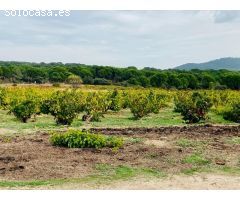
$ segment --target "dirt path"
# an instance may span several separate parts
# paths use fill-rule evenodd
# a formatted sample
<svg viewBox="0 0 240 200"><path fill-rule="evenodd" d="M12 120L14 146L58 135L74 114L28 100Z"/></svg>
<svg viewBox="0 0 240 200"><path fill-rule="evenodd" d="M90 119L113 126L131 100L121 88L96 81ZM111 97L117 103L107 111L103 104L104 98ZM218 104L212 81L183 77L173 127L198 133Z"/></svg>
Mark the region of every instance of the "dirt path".
<svg viewBox="0 0 240 200"><path fill-rule="evenodd" d="M177 189L222 189L240 189L240 176L235 176L216 174L200 174L191 176L179 175L174 175L174 176L162 179L156 178L147 179L143 178L137 178L126 181L120 181L105 185L96 185L98 184L93 185L74 183L68 183L61 185L53 187L43 187L39 189L43 189L87 189L111 189L144 190L142 189L151 190Z"/></svg>

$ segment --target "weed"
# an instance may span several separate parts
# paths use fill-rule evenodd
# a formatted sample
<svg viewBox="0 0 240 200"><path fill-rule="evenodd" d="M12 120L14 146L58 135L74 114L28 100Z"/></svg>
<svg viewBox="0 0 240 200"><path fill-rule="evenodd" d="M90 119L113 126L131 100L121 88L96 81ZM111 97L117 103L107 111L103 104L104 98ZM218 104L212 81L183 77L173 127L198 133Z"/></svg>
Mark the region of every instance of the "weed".
<svg viewBox="0 0 240 200"><path fill-rule="evenodd" d="M210 160L204 158L202 155L198 154L193 154L191 155L186 157L181 161L184 163L186 163L195 165L199 166L197 165L205 165L210 164Z"/></svg>

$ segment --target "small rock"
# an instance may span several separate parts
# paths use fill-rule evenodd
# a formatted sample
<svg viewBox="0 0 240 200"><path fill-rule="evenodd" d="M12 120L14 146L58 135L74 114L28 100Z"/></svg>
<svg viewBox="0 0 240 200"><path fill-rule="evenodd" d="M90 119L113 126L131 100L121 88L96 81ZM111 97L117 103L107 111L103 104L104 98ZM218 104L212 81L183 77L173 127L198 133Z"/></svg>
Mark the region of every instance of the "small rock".
<svg viewBox="0 0 240 200"><path fill-rule="evenodd" d="M227 163L223 160L215 160L215 163L218 165L225 165Z"/></svg>

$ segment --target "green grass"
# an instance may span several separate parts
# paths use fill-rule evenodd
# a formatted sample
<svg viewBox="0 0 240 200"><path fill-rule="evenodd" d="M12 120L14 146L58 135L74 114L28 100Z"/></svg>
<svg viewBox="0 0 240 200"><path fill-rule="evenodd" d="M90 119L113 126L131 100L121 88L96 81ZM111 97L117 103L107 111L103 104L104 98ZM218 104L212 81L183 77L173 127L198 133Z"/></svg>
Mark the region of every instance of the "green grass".
<svg viewBox="0 0 240 200"><path fill-rule="evenodd" d="M36 180L34 181L0 181L0 187L6 188L7 186L7 188L18 187L34 187L43 186L57 184L57 181L50 181L52 180L46 181L40 181Z"/></svg>
<svg viewBox="0 0 240 200"><path fill-rule="evenodd" d="M141 175L142 176L149 176L162 177L167 176L163 172L156 169L150 168L144 168L132 167L128 166L120 165L116 167L110 165L104 164L98 164L97 166L96 164L96 168L100 173L100 175L103 175L108 177L107 179L111 180L128 179L137 176Z"/></svg>
<svg viewBox="0 0 240 200"><path fill-rule="evenodd" d="M206 123L211 123L209 124L213 123L218 124L224 124L222 125L227 124L238 125L238 123L235 123L228 120L225 120L221 114L218 114L213 112L209 112L208 115L209 119L206 120Z"/></svg>
<svg viewBox="0 0 240 200"><path fill-rule="evenodd" d="M236 175L240 175L240 167L236 167L222 166L224 167L219 167L218 170L226 173Z"/></svg>
<svg viewBox="0 0 240 200"><path fill-rule="evenodd" d="M215 164L214 162L211 162L211 160L207 159L200 154L195 154L197 153L190 155L185 157L182 161L182 163L183 163L191 164L191 167L182 170L180 171L186 175L192 175L196 173L203 173L201 172L210 173L222 173L230 175L240 175L240 166L231 166L223 165L223 166Z"/></svg>
<svg viewBox="0 0 240 200"><path fill-rule="evenodd" d="M138 120L133 119L133 117L130 111L128 110L120 110L122 111L116 113L114 112L108 112L105 116L105 117L101 119L101 122L93 122L92 121L91 126L98 127L151 127L164 126L177 125L181 125L182 123L181 116L177 113L172 112L171 109L167 108L165 109L160 111L159 114L151 114L148 116Z"/></svg>
<svg viewBox="0 0 240 200"><path fill-rule="evenodd" d="M103 128L107 127L111 128L138 127L150 127L171 126L175 125L182 126L187 125L183 121L179 113L172 112L172 108L165 108L160 111L159 114L152 114L139 120L132 119L132 113L128 110L122 110L119 112L112 112L110 111L104 115L105 117L101 119L101 122L89 122L91 123L81 121L81 114L73 123L70 127L75 128L87 128L96 127ZM19 121L12 115L7 114L8 111L0 110L0 134L7 134L20 133L22 134L27 133L31 133L39 131L58 130L65 129L66 126L60 126L56 125L53 117L48 115L44 115L38 116L36 121L30 121L27 123L23 123ZM233 124L223 119L222 116L210 113L211 117L212 118L205 123L220 124Z"/></svg>
<svg viewBox="0 0 240 200"><path fill-rule="evenodd" d="M210 160L209 160L205 158L200 154L191 154L193 155L186 156L182 161L183 163L192 164L197 166L201 165L205 165L210 164Z"/></svg>
<svg viewBox="0 0 240 200"><path fill-rule="evenodd" d="M186 175L193 175L197 173L223 173L229 175L240 175L240 167L225 166L221 166L211 165L212 164L205 166L194 166L190 168L184 169L180 172Z"/></svg>

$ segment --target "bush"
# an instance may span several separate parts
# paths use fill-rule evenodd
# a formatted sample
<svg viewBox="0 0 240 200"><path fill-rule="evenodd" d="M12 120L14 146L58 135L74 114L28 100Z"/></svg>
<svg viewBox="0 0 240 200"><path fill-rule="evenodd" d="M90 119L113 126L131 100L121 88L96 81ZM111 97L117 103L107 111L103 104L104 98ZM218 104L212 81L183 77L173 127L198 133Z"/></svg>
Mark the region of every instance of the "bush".
<svg viewBox="0 0 240 200"><path fill-rule="evenodd" d="M130 97L129 96L128 102L130 109L133 114L135 119L139 119L151 113L155 113L155 114L159 113L160 108L163 106L163 101L164 97L162 95L154 93L153 91L149 91L151 92L148 94L136 94Z"/></svg>
<svg viewBox="0 0 240 200"><path fill-rule="evenodd" d="M25 100L27 101L24 101L13 107L11 111L17 118L18 119L23 122L26 123L28 119L30 119L32 115L36 113L37 108L35 102L29 100Z"/></svg>
<svg viewBox="0 0 240 200"><path fill-rule="evenodd" d="M132 113L135 119L139 119L149 114L150 112L149 104L147 96L143 94L140 94L136 96L129 99L129 106Z"/></svg>
<svg viewBox="0 0 240 200"><path fill-rule="evenodd" d="M95 78L93 81L94 84L97 85L111 85L111 81L103 78Z"/></svg>
<svg viewBox="0 0 240 200"><path fill-rule="evenodd" d="M224 119L232 121L238 123L240 123L240 102L235 104L234 104L230 110L224 112L223 115Z"/></svg>
<svg viewBox="0 0 240 200"><path fill-rule="evenodd" d="M183 121L184 120L189 123L196 123L207 118L207 114L209 110L212 105L209 98L202 94L198 92L194 92L192 95L188 96L186 94L181 96L178 96L176 100L175 98L175 106L174 110L177 112L180 112L183 117Z"/></svg>
<svg viewBox="0 0 240 200"><path fill-rule="evenodd" d="M227 86L225 85L216 85L214 89L217 90L226 90L227 88Z"/></svg>
<svg viewBox="0 0 240 200"><path fill-rule="evenodd" d="M41 112L44 114L49 114L53 115L58 125L59 124L66 125L70 125L77 116L83 109L83 100L80 95L79 95L74 91L58 91L52 95L51 98L46 100L42 102L41 108Z"/></svg>
<svg viewBox="0 0 240 200"><path fill-rule="evenodd" d="M5 102L4 102L6 97L6 93L5 89L1 89L0 87L0 109L5 106Z"/></svg>
<svg viewBox="0 0 240 200"><path fill-rule="evenodd" d="M115 89L112 93L109 98L110 98L111 103L110 104L109 109L115 111L119 111L122 107L122 101L120 93L119 94L118 90Z"/></svg>
<svg viewBox="0 0 240 200"><path fill-rule="evenodd" d="M85 121L100 121L100 118L104 116L102 115L108 110L110 103L110 101L106 93L96 92L92 92L94 93L89 93L87 97L86 102L84 109L85 112L86 110L86 115L83 116L82 120Z"/></svg>
<svg viewBox="0 0 240 200"><path fill-rule="evenodd" d="M150 109L149 112L152 113L158 114L161 108L165 106L165 105L164 101L166 100L164 95L153 93L155 92L151 91L150 92L147 98L148 98L148 102L149 108Z"/></svg>
<svg viewBox="0 0 240 200"><path fill-rule="evenodd" d="M89 76L87 76L83 78L83 83L86 84L93 84L94 82L93 78Z"/></svg>
<svg viewBox="0 0 240 200"><path fill-rule="evenodd" d="M86 132L78 130L69 130L68 132L64 133L55 133L50 137L50 141L53 145L62 147L75 148L101 148L105 147L114 148L121 148L123 145L123 139L115 136L107 136L100 134L96 134L88 132Z"/></svg>

